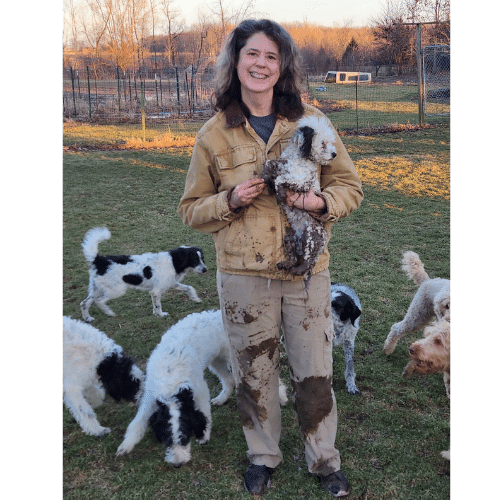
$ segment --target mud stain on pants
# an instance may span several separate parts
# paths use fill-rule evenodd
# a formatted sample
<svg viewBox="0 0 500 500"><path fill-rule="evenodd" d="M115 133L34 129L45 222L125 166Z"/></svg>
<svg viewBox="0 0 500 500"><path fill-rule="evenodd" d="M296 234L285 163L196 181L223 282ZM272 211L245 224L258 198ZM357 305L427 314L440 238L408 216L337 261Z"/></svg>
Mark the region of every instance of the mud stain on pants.
<svg viewBox="0 0 500 500"><path fill-rule="evenodd" d="M311 435L317 430L320 424L331 412L333 408L332 387L332 376L324 377L308 377L301 381L297 381L291 380L294 396L294 406L297 414L299 426L304 437Z"/></svg>

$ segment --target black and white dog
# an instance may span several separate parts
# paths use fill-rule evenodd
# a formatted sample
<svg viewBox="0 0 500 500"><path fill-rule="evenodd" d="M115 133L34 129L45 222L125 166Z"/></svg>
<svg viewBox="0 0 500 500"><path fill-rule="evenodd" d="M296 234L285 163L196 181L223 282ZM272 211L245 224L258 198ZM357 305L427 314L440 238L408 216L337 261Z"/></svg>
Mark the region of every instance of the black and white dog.
<svg viewBox="0 0 500 500"><path fill-rule="evenodd" d="M361 312L361 306L360 299L352 288L342 283L331 283L331 301L332 317L334 329L334 345L343 345L346 367L345 376L347 391L351 394L360 394L355 382L354 360L353 362L355 340L359 327Z"/></svg>
<svg viewBox="0 0 500 500"><path fill-rule="evenodd" d="M167 330L149 358L146 371L145 389L136 416L128 427L123 441L117 451L117 456L129 453L145 434L148 424L151 426L158 440L166 446L165 461L178 467L190 460L190 442L193 435L201 445L209 441L211 429L211 411L210 404L221 405L230 397L235 384L230 367L230 354L229 341L223 325L220 311L211 311L190 314ZM207 383L204 377L204 372L207 367L218 377L222 385L222 389L219 395L211 400Z"/></svg>
<svg viewBox="0 0 500 500"><path fill-rule="evenodd" d="M133 288L150 292L153 304L153 314L159 317L168 316L167 312L162 312L161 297L167 290L172 288L187 293L190 299L195 302L201 302L194 288L181 282L187 272L192 270L199 274L205 274L207 269L203 261L203 253L200 248L192 246L182 246L172 250L156 253L146 253L139 255L98 255L98 246L100 242L110 238L111 234L106 227L98 227L88 231L82 244L84 256L90 265L88 295L80 304L83 318L86 322L90 322L94 319L89 313L90 306L94 303L106 314L110 316L116 316L106 303L110 300L117 298L125 294L128 288Z"/></svg>
<svg viewBox="0 0 500 500"><path fill-rule="evenodd" d="M318 171L318 165L326 164L336 157L336 150L335 145L336 137L329 119L322 116L307 116L298 121L295 133L286 148L277 160L267 160L263 168L262 178L266 181L271 192L276 193L276 198L283 210L289 223L284 239L284 243L287 259L278 263L277 267L288 271L293 275L300 276L305 275L305 282L307 287L314 267L318 259L323 252L327 241L327 232L323 223L313 217L306 211L294 206L288 206L286 202L288 191L306 195L311 189L317 194L321 192Z"/></svg>
<svg viewBox="0 0 500 500"><path fill-rule="evenodd" d="M145 389L136 416L128 427L123 441L116 452L117 456L128 454L143 437L149 424L158 440L166 446L165 461L177 467L189 461L191 457L191 438L195 437L200 444L208 442L210 438L212 420L211 415L211 405L221 406L231 397L235 384L230 365L230 347L228 335L224 327L220 310L210 310L188 315L170 328L162 337L149 359L146 370ZM222 386L220 394L211 400L208 386L203 374L206 368L216 375ZM281 407L287 403L286 385L279 379L279 399Z"/></svg>
<svg viewBox="0 0 500 500"><path fill-rule="evenodd" d="M73 416L86 434L97 436L102 436L109 433L110 429L101 426L92 408L101 405L107 392L116 401L124 400L138 402L142 393L144 381L144 374L123 352L122 348L102 332L84 322L63 316L63 387L64 403Z"/></svg>

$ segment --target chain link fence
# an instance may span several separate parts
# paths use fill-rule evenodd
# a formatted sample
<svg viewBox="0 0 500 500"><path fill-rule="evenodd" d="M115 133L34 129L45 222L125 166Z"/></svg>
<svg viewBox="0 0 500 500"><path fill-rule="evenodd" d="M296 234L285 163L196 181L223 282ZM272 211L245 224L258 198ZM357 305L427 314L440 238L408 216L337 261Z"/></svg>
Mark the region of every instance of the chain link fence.
<svg viewBox="0 0 500 500"><path fill-rule="evenodd" d="M147 79L138 72L122 72L116 69L116 78L98 79L89 67L82 71L64 67L63 82L63 113L65 122L114 125L126 125L129 135L146 140L151 134L160 135L166 132L194 137L198 129L213 113L211 106L211 97L213 86L213 76L210 68L198 73L191 65L186 68L164 68L159 74L149 74ZM325 82L325 75L308 75L307 86L303 99L319 108L328 115L339 131L351 131L389 127L419 123L419 88L417 75L389 76L375 76L373 71L371 82L364 83L357 80L344 84ZM426 99L425 103L426 123L437 123L449 120L449 45L447 50L426 47L424 52L426 73ZM446 74L446 60L448 69Z"/></svg>
<svg viewBox="0 0 500 500"><path fill-rule="evenodd" d="M422 48L423 73L424 95L424 111L426 116L449 115L450 111L450 45L433 45Z"/></svg>

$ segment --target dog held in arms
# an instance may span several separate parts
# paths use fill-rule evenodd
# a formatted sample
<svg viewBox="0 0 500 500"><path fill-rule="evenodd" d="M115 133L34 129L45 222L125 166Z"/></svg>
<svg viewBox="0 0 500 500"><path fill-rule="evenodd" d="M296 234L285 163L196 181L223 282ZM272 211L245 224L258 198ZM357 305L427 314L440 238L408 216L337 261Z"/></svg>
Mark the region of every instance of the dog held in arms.
<svg viewBox="0 0 500 500"><path fill-rule="evenodd" d="M203 253L200 248L192 246L182 246L172 250L156 253L146 253L139 255L98 255L98 246L100 242L110 238L111 234L106 227L98 227L88 231L82 244L84 256L90 266L88 296L80 303L83 319L87 322L92 322L94 318L89 313L90 306L94 303L106 314L110 316L116 316L107 304L108 301L124 295L129 288L149 291L153 302L153 315L160 317L168 316L167 312L162 312L161 297L167 290L172 288L187 293L190 299L195 302L201 302L194 288L181 282L187 272L192 270L199 274L205 274L207 269L203 261Z"/></svg>
<svg viewBox="0 0 500 500"><path fill-rule="evenodd" d="M144 380L144 374L123 352L122 348L102 332L84 322L63 316L63 387L64 403L85 433L96 436L103 436L109 433L110 429L101 426L92 408L101 405L107 392L116 401L123 399L127 401L138 402L142 393Z"/></svg>
<svg viewBox="0 0 500 500"><path fill-rule="evenodd" d="M450 397L450 324L446 319L441 318L425 328L424 333L424 338L413 343L409 348L409 352L411 359L405 368L403 375L406 379L415 373L423 374L440 373L444 373L444 382L447 396ZM441 452L441 455L450 461L450 450Z"/></svg>
<svg viewBox="0 0 500 500"><path fill-rule="evenodd" d="M270 191L275 193L276 197L286 216L289 226L284 237L284 245L287 259L278 263L277 268L287 270L294 276L300 276L305 275L305 282L307 287L315 264L325 248L327 237L327 232L323 224L306 211L286 203L287 191L301 193L304 197L312 188L315 194L320 194L319 175L318 171L319 165L326 164L336 157L336 149L334 145L336 138L330 123L326 117L308 116L298 121L296 131L289 144L277 160L267 160L263 168L262 177L269 186Z"/></svg>
<svg viewBox="0 0 500 500"><path fill-rule="evenodd" d="M359 329L359 325L361 313L361 304L358 296L352 288L342 283L331 283L331 300L332 318L334 330L334 346L343 345L344 354L346 366L345 377L347 390L349 394L360 394L355 382L354 362L353 362L355 338Z"/></svg>
<svg viewBox="0 0 500 500"><path fill-rule="evenodd" d="M188 315L170 328L165 334L149 358L146 371L145 388L137 414L128 427L123 441L116 452L117 456L129 453L143 437L149 424L158 440L166 446L165 461L177 467L189 461L191 457L190 444L193 435L201 445L209 441L211 429L211 404L219 406L225 403L231 395L235 385L230 365L230 347L228 337L223 325L221 312L217 309ZM218 396L210 400L209 388L203 374L207 367L220 381L222 388ZM286 394L284 386L280 386L280 403L286 404Z"/></svg>
<svg viewBox="0 0 500 500"><path fill-rule="evenodd" d="M394 350L398 341L402 336L410 334L425 326L433 318L438 320L444 319L450 323L450 280L441 278L430 279L418 255L412 251L408 251L403 254L402 268L407 274L419 287L411 303L403 320L392 325L391 329L385 341L383 349L386 355L391 354Z"/></svg>

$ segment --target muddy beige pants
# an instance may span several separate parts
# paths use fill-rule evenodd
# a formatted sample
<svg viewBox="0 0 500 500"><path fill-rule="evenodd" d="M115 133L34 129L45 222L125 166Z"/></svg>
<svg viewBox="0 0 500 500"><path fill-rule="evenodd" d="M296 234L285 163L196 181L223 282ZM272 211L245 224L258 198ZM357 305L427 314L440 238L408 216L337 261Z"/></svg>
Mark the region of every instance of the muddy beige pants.
<svg viewBox="0 0 500 500"><path fill-rule="evenodd" d="M307 293L302 281L294 282L218 273L217 278L220 303L225 326L228 332L232 351L232 365L236 380L238 409L247 443L250 463L275 468L283 458L279 445L281 429L281 413L278 394L280 326L283 331L290 370L294 405L305 446L305 455L309 471L322 477L340 469L340 455L335 446L337 423L337 413L336 402L332 387L332 344L333 332L330 301L330 276L327 270L312 276Z"/></svg>

